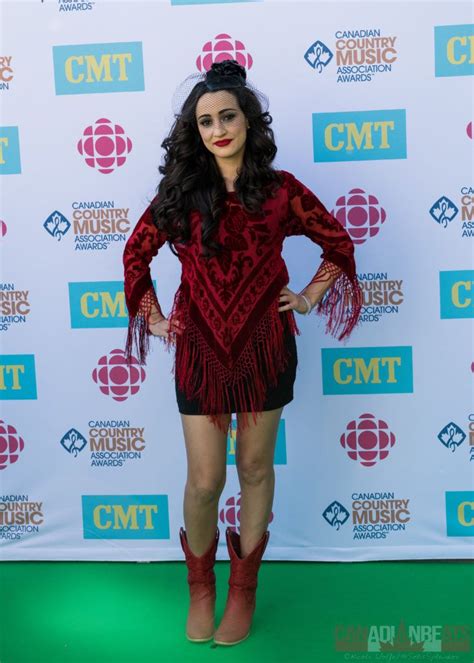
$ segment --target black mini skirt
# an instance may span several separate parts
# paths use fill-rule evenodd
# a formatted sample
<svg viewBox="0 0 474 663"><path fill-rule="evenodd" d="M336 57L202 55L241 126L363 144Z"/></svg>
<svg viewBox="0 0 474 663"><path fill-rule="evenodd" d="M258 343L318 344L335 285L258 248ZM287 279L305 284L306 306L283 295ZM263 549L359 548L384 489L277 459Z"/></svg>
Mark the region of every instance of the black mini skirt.
<svg viewBox="0 0 474 663"><path fill-rule="evenodd" d="M289 350L289 356L287 365L283 371L278 376L277 384L268 388L262 411L266 411L276 409L284 406L293 400L293 390L298 362L296 341L294 336L287 327L284 333L285 343ZM202 411L198 399L187 399L182 391L179 390L176 375L175 377L175 387L178 409L181 414L197 415L208 414ZM225 413L233 413L237 412L231 396L230 408Z"/></svg>

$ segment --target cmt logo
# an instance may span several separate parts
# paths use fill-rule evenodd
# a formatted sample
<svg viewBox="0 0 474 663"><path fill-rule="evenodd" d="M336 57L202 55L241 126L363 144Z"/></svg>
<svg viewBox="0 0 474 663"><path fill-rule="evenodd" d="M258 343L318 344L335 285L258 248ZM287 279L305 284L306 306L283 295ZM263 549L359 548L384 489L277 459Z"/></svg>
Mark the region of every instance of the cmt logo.
<svg viewBox="0 0 474 663"><path fill-rule="evenodd" d="M469 318L474 317L474 270L455 270L440 272L440 319Z"/></svg>
<svg viewBox="0 0 474 663"><path fill-rule="evenodd" d="M286 443L285 419L280 419L278 426L274 460L274 465L287 465ZM231 422L231 428L227 440L227 465L236 465L237 426L237 421L233 418Z"/></svg>
<svg viewBox="0 0 474 663"><path fill-rule="evenodd" d="M357 394L392 393L413 393L413 383L412 346L388 346L386 347L346 348L322 349L322 364L323 394L328 395Z"/></svg>
<svg viewBox="0 0 474 663"><path fill-rule="evenodd" d="M0 355L0 400L18 400L37 399L37 395L35 365L34 355Z"/></svg>
<svg viewBox="0 0 474 663"><path fill-rule="evenodd" d="M313 149L315 162L330 162L397 159L406 158L407 154L406 143L406 111L403 109L391 110L356 111L327 113L313 113Z"/></svg>
<svg viewBox="0 0 474 663"><path fill-rule="evenodd" d="M69 295L71 326L73 328L124 327L128 326L128 315L126 307L122 281L105 281L103 282L77 282L69 283Z"/></svg>
<svg viewBox="0 0 474 663"><path fill-rule="evenodd" d="M459 536L463 537L474 536L474 491L447 491L445 495L446 501L446 514L447 536Z"/></svg>
<svg viewBox="0 0 474 663"><path fill-rule="evenodd" d="M0 127L0 175L5 174L21 174L20 148L18 127L14 126L7 126L5 127Z"/></svg>
<svg viewBox="0 0 474 663"><path fill-rule="evenodd" d="M83 526L83 538L88 539L170 539L168 495L82 495Z"/></svg>
<svg viewBox="0 0 474 663"><path fill-rule="evenodd" d="M143 91L145 89L143 63L142 42L111 43L53 46L53 58L56 95Z"/></svg>
<svg viewBox="0 0 474 663"><path fill-rule="evenodd" d="M434 29L435 51L435 77L459 76L472 75L474 71L474 24L460 25L436 26Z"/></svg>

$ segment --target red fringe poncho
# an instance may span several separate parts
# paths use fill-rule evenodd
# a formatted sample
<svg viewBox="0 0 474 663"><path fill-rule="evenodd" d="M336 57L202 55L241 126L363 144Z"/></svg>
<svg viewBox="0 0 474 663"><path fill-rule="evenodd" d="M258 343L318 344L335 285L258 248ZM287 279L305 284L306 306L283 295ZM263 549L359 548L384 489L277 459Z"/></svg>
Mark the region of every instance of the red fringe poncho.
<svg viewBox="0 0 474 663"><path fill-rule="evenodd" d="M292 311L278 312L280 291L290 280L281 252L284 238L293 235L305 235L321 247L323 261L312 281L322 280L321 275L336 277L333 285L314 311L327 316L326 331L342 340L347 338L359 320L362 296L356 273L353 244L347 232L309 189L288 172L280 171L283 181L274 198L268 198L263 206L264 217L247 213L234 192L228 194L216 238L228 250L208 259L201 258L200 214L196 211L190 215L191 242L174 244L182 266L182 276L168 320L177 320L185 327L183 335L177 335L174 369L179 389L190 399L198 398L202 409L216 425L220 425L219 413L224 413L231 393L239 412L256 414L262 410L268 385L276 384L278 375L286 366L288 353L283 341L282 315L286 315L292 334L299 334ZM149 264L168 237L154 225L149 206L139 220L125 247L124 255L126 303L130 314L126 351L128 358L133 354L144 364L149 345L148 316L153 304L161 311L151 279Z"/></svg>

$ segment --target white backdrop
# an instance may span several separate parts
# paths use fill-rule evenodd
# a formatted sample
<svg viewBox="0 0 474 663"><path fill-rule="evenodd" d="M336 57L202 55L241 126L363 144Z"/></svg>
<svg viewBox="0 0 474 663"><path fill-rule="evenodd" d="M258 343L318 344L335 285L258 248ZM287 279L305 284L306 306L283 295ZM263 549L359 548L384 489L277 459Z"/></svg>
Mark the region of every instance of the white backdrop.
<svg viewBox="0 0 474 663"><path fill-rule="evenodd" d="M363 320L346 345L326 336L319 319L299 317L299 364L294 401L284 409L276 453L276 489L267 559L343 561L472 557L474 526L473 283L473 254L472 81L474 50L472 5L467 2L275 2L169 2L2 2L0 171L2 272L1 292L0 557L5 560L181 560L179 541L186 462L169 356L157 342L144 370L127 371L121 363L126 321L122 289L122 254L125 240L156 189L162 142L172 123L171 96L181 80L219 57L239 57L249 69L249 78L269 96L278 148L276 167L292 171L345 223L356 241L357 268L367 297ZM283 249L294 291L302 288L317 269L322 251L305 237L288 238ZM180 273L178 260L164 246L151 267L161 304L168 312ZM220 506L220 528L238 523L238 483L230 437L228 475ZM227 557L221 535L219 558Z"/></svg>

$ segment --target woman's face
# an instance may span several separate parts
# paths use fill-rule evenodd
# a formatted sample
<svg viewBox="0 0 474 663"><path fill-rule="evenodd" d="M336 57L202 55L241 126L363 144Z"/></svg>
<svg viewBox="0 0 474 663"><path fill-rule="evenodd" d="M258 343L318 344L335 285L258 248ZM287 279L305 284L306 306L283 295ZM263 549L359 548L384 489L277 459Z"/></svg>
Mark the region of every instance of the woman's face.
<svg viewBox="0 0 474 663"><path fill-rule="evenodd" d="M200 135L205 146L218 160L243 157L247 132L248 122L234 95L227 91L222 90L215 92L206 92L199 100L196 107L196 119Z"/></svg>

